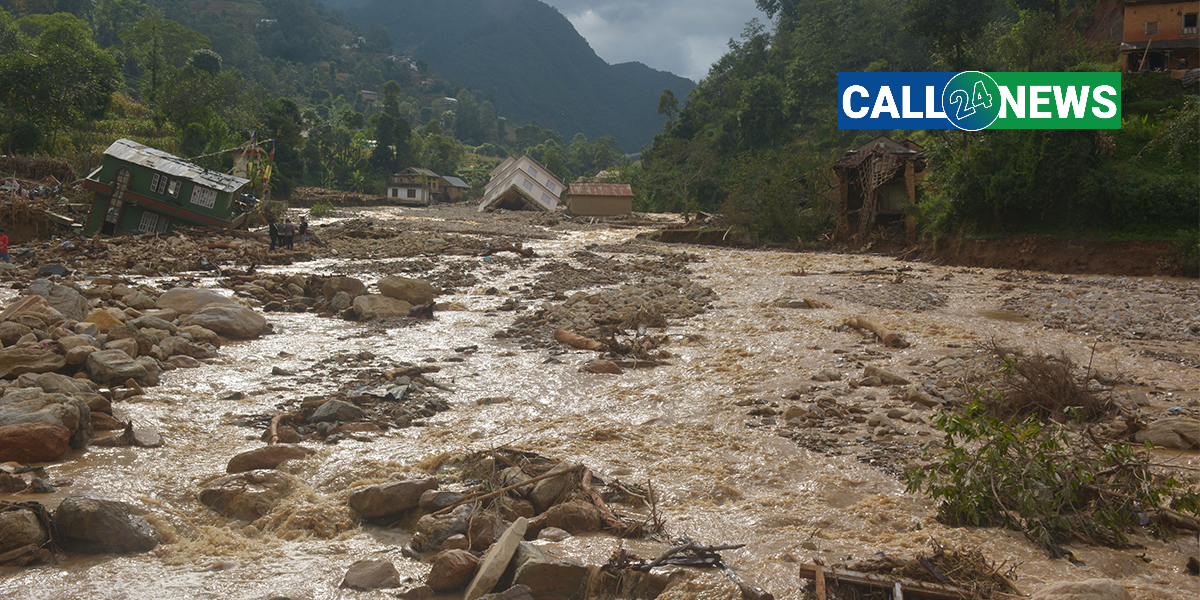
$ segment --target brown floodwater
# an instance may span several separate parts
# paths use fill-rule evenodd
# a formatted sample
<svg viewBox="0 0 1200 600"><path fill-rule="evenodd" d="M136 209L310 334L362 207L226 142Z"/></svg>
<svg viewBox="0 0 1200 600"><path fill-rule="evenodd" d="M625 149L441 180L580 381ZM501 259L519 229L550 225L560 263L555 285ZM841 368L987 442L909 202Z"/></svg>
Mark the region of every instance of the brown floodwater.
<svg viewBox="0 0 1200 600"><path fill-rule="evenodd" d="M1137 599L1195 598L1200 587L1183 569L1187 556L1197 554L1197 538L1139 539L1144 548L1122 551L1082 546L1070 548L1086 567L1050 558L1017 533L1004 530L949 528L934 521L934 503L906 492L896 477L856 460L851 435L845 455L808 451L770 427L752 428L739 399L778 400L822 369L843 365L839 351L878 347L837 326L849 315L868 315L906 336L913 347L892 352L882 366L901 369L912 359L949 356L993 339L1025 348L1066 352L1079 361L1169 386L1194 399L1199 383L1196 369L1133 355L1128 347L1066 332L1002 311L993 272L918 265L914 276L930 285L949 272L954 279L935 285L944 302L919 312L875 308L838 295L849 279L829 272L897 267L889 257L687 247L706 261L692 264L696 277L720 296L707 313L672 324L673 337L671 366L628 371L620 376L580 373L577 368L595 353L575 351L556 357L565 364L546 364L547 350L521 350L518 343L491 336L511 324L514 313L489 312L500 300L481 291L533 281L545 257L490 277L446 300L464 304L468 311L438 313L436 321L389 330L308 314L270 313L277 333L254 341L229 343L205 366L165 372L162 385L113 407L117 417L163 433L164 448L89 448L48 467L52 478L74 480L57 494L36 498L52 506L71 492L94 491L141 508L170 542L144 555L66 558L60 565L0 570L0 598L160 598L391 598L386 592L357 593L337 588L347 567L358 559L389 557L403 576L421 579L429 568L400 554L407 534L355 523L346 504L349 488L420 473L421 461L508 445L586 464L604 479L654 485L668 534L711 544L747 544L725 554L727 563L780 598L798 598L806 581L797 576L798 563L858 560L880 551L908 557L939 543L979 549L995 563L1017 564L1018 585L1028 593L1055 581L1102 577L1119 579ZM339 380L309 377L322 359L368 351L377 357L364 367L454 357L454 347L479 345L464 362L443 362L434 378L454 391L441 392L453 409L428 419L428 424L329 445L305 442L316 453L294 472L307 485L253 525L225 520L198 502L197 493L205 481L222 475L231 455L260 446L259 431L239 425L239 417L276 413L279 405L339 389ZM545 545L561 556L600 565L621 545L642 556L656 556L666 545L592 534ZM556 238L526 244L558 261L589 244L620 244L639 232L627 229L556 233ZM737 598L738 591L717 574L707 574L673 598ZM372 271L373 263L326 260L281 267L274 271L331 274L346 269ZM777 298L823 297L831 307L791 311L769 306ZM852 281L887 291L888 277L862 276ZM1200 469L1196 453L1174 454L1174 464ZM477 406L483 397L508 397L505 403ZM297 377L272 376L273 366L295 372ZM861 389L839 402L867 401Z"/></svg>

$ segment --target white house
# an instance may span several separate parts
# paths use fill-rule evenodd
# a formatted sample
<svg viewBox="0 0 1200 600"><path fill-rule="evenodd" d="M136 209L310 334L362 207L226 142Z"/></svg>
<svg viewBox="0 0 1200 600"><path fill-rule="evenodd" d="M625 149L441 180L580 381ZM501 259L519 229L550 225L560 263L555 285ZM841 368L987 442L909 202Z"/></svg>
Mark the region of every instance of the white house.
<svg viewBox="0 0 1200 600"><path fill-rule="evenodd" d="M483 200L477 210L482 212L491 208L504 208L515 209L528 208L539 210L552 211L556 209L565 190L563 183L538 162L526 154L518 158L508 157L491 172L491 179L485 187Z"/></svg>

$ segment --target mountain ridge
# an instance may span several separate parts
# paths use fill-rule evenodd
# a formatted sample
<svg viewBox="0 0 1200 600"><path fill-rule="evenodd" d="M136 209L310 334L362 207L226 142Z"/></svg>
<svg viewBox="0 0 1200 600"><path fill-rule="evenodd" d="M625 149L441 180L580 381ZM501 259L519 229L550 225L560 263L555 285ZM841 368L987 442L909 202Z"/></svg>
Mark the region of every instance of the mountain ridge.
<svg viewBox="0 0 1200 600"><path fill-rule="evenodd" d="M423 60L447 78L461 82L493 102L498 112L518 121L534 123L557 130L568 140L579 131L591 139L612 134L627 152L636 152L662 130L666 118L656 112L658 99L664 89L671 89L677 97L685 97L695 84L689 80L635 61L612 65L602 60L560 11L538 0L321 0L327 7L343 11L345 17L365 28L377 24L389 28L394 48Z"/></svg>

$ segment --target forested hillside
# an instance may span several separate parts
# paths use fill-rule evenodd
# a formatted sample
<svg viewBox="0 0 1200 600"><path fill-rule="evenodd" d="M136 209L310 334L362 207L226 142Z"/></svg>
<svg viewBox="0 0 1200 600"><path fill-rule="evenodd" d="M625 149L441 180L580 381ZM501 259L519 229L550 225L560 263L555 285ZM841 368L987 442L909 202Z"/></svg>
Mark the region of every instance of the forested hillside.
<svg viewBox="0 0 1200 600"><path fill-rule="evenodd" d="M388 174L417 165L482 186L491 165L507 154L528 151L564 178L593 174L620 159L624 151L611 136L575 136L568 145L558 132L501 115L489 99L477 99L470 89L445 80L423 60L393 53L390 33L378 24L360 32L358 26L307 0L97 0L0 0L0 140L6 153L47 154L70 159L81 172L98 162L100 151L118 137L127 137L184 156L211 168L228 170L233 162L228 151L256 138L275 161L271 184L276 198L298 185L316 185L357 191L380 192Z"/></svg>
<svg viewBox="0 0 1200 600"><path fill-rule="evenodd" d="M769 22L752 22L687 99L664 97L660 109L672 119L643 156L642 170L632 175L646 209L722 211L753 235L780 242L819 237L832 228L834 181L829 166L846 151L879 135L915 140L927 148L929 169L914 209L921 227L930 232L960 231L984 233L1042 232L1059 234L1189 236L1194 240L1200 206L1200 130L1196 83L1187 88L1164 74L1129 74L1123 81L1123 127L1119 130L1014 130L965 133L954 131L849 131L837 129L836 96L838 71L1118 71L1118 45L1107 36L1085 37L1096 21L1113 13L1112 3L1028 0L756 0Z"/></svg>
<svg viewBox="0 0 1200 600"><path fill-rule="evenodd" d="M522 122L536 123L571 136L579 131L591 138L612 134L629 152L636 152L663 127L664 118L655 112L659 95L667 88L683 98L695 85L689 80L636 63L608 65L593 50L561 13L539 0L323 0L328 6L342 9L347 17L365 27L374 23L388 28L396 49L427 61L437 71L482 92L482 97L493 102L499 112Z"/></svg>

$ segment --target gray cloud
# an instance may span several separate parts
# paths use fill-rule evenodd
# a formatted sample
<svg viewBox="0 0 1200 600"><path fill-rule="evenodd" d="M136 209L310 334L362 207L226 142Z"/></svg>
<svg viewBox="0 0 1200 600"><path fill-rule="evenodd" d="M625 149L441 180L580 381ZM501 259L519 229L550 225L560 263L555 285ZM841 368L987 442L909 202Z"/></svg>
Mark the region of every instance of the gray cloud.
<svg viewBox="0 0 1200 600"><path fill-rule="evenodd" d="M765 20L765 16L757 10L754 0L542 0L560 11L588 41L599 56L611 64L636 61L698 81L707 75L710 66L726 52L728 39L740 36L746 22L755 17Z"/></svg>

